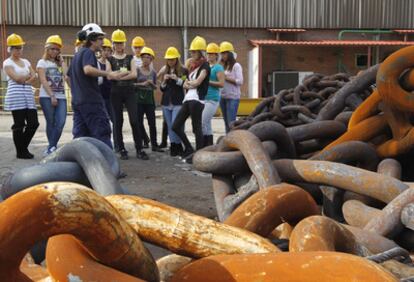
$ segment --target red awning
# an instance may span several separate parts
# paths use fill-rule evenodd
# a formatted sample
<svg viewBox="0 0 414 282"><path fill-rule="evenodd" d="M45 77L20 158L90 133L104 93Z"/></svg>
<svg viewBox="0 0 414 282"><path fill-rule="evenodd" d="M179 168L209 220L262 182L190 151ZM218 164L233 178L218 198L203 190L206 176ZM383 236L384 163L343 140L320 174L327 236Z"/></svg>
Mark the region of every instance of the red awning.
<svg viewBox="0 0 414 282"><path fill-rule="evenodd" d="M249 40L252 45L257 46L278 46L282 45L291 46L347 46L405 46L414 45L414 41L377 41L369 40L365 41L359 40L333 40L311 41L290 41L268 40Z"/></svg>
<svg viewBox="0 0 414 282"><path fill-rule="evenodd" d="M273 28L271 29L267 29L271 32L278 33L295 33L304 32L307 30L303 29L291 29Z"/></svg>

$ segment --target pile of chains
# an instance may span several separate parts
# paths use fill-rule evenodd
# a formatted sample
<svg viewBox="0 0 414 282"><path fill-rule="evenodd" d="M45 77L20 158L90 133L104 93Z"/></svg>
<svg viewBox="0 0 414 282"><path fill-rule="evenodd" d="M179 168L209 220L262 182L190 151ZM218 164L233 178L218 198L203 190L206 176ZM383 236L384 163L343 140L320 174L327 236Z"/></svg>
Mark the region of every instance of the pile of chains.
<svg viewBox="0 0 414 282"><path fill-rule="evenodd" d="M285 126L288 127L315 122L321 110L327 107L328 103L333 100L338 92L352 80L367 80L367 76L372 74L371 70L360 77L350 77L349 75L342 73L326 76L319 74L313 74L305 78L301 84L294 88L290 89L282 90L274 96L266 98L259 104L249 116L240 119L234 122L231 127L233 129L247 129L259 122L269 120L276 121ZM340 112L330 119L343 119L350 116L351 112L355 110L372 92L372 85L366 85L366 87L355 90L355 92L347 96L341 108ZM370 78L373 84L374 79ZM359 83L354 81L353 84ZM376 65L373 69L377 69Z"/></svg>

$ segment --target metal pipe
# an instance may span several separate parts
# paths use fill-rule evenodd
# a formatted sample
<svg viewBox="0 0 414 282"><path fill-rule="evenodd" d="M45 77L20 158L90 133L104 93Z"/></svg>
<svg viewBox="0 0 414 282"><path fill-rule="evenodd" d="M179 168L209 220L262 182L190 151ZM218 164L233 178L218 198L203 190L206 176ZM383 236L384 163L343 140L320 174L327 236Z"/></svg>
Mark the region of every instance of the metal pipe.
<svg viewBox="0 0 414 282"><path fill-rule="evenodd" d="M258 61L259 59L258 66L258 74L259 78L258 83L258 97L262 97L262 78L262 46L259 45L257 48L258 48Z"/></svg>
<svg viewBox="0 0 414 282"><path fill-rule="evenodd" d="M338 35L338 40L343 40L343 38L342 38L345 33L356 33L363 34L361 33L379 34L389 34L394 33L394 31L388 30L352 30L344 29L346 30L341 30Z"/></svg>
<svg viewBox="0 0 414 282"><path fill-rule="evenodd" d="M372 54L372 47L370 46L368 46L367 59L367 66L368 68L371 67L372 62L371 58Z"/></svg>
<svg viewBox="0 0 414 282"><path fill-rule="evenodd" d="M187 26L185 26L182 28L183 36L183 41L184 57L184 62L186 62L188 58L188 51L189 53L188 48L189 50L188 45L188 30Z"/></svg>
<svg viewBox="0 0 414 282"><path fill-rule="evenodd" d="M7 33L6 29L7 17L7 2L6 0L2 0L2 21L0 25L1 25L1 45L1 50L2 62L6 59L7 55L7 47L6 41Z"/></svg>

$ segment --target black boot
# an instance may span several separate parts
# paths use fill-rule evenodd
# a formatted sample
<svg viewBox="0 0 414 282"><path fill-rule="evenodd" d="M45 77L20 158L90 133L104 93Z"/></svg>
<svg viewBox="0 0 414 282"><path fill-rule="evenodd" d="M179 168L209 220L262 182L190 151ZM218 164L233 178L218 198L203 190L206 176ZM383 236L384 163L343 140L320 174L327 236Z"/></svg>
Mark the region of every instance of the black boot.
<svg viewBox="0 0 414 282"><path fill-rule="evenodd" d="M39 125L40 124L38 124L31 127L26 127L26 128L23 134L24 135L23 138L24 141L22 145L23 146L22 149L26 154L26 155L31 156L31 158L35 157L28 151L28 148L36 132Z"/></svg>
<svg viewBox="0 0 414 282"><path fill-rule="evenodd" d="M142 133L143 144L143 148L149 148L150 139L145 129L146 128L143 128Z"/></svg>
<svg viewBox="0 0 414 282"><path fill-rule="evenodd" d="M186 147L183 153L182 154L182 158L185 159L194 153L194 149L191 147Z"/></svg>
<svg viewBox="0 0 414 282"><path fill-rule="evenodd" d="M23 159L32 159L34 156L28 152L27 147L25 147L26 141L24 137L25 137L23 129L13 129L13 139L16 150L16 158Z"/></svg>
<svg viewBox="0 0 414 282"><path fill-rule="evenodd" d="M155 152L163 152L165 151L158 146L159 145L156 145L152 146L152 151Z"/></svg>
<svg viewBox="0 0 414 282"><path fill-rule="evenodd" d="M160 145L158 146L161 148L165 148L167 147L168 131L168 127L164 119L162 130L162 141Z"/></svg>
<svg viewBox="0 0 414 282"><path fill-rule="evenodd" d="M181 156L180 157L182 156L184 151L183 148L182 144L181 143L177 143L176 146L177 156Z"/></svg>
<svg viewBox="0 0 414 282"><path fill-rule="evenodd" d="M170 156L174 157L177 156L181 155L183 150L181 144L171 143L170 150Z"/></svg>
<svg viewBox="0 0 414 282"><path fill-rule="evenodd" d="M175 157L173 156L177 156L177 148L175 143L171 143L170 146L170 156Z"/></svg>
<svg viewBox="0 0 414 282"><path fill-rule="evenodd" d="M119 150L120 158L122 160L127 160L129 159L128 155L128 151L124 148L123 148Z"/></svg>
<svg viewBox="0 0 414 282"><path fill-rule="evenodd" d="M142 150L138 150L136 154L136 156L138 159L145 160L149 160L149 158L147 154Z"/></svg>

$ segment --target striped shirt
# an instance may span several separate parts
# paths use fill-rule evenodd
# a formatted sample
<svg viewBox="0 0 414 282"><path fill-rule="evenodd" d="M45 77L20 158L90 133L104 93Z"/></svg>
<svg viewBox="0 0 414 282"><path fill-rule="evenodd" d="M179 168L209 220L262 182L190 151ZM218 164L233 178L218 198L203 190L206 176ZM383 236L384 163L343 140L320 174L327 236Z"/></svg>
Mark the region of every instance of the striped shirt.
<svg viewBox="0 0 414 282"><path fill-rule="evenodd" d="M31 84L20 84L13 80L9 77L7 77L8 84L4 104L4 108L6 111L10 111L26 109L36 109L33 89ZM27 59L22 59L25 66L23 67L16 64L12 59L8 58L3 63L3 69L6 67L12 67L17 75L28 75L30 72L30 63Z"/></svg>

